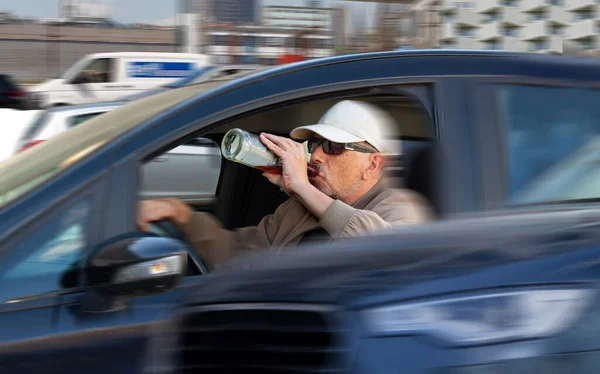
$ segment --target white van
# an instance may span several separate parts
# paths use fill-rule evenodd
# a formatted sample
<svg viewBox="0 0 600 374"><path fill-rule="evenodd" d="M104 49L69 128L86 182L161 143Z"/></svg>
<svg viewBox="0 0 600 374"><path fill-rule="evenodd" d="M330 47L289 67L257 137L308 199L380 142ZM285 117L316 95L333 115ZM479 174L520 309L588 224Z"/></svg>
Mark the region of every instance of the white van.
<svg viewBox="0 0 600 374"><path fill-rule="evenodd" d="M57 78L45 82L30 89L30 108L44 108L64 105L83 104L116 100L117 98L155 88L186 76L194 70L210 64L210 56L199 54L175 53L140 52L117 52L113 53L102 53L86 55Z"/></svg>

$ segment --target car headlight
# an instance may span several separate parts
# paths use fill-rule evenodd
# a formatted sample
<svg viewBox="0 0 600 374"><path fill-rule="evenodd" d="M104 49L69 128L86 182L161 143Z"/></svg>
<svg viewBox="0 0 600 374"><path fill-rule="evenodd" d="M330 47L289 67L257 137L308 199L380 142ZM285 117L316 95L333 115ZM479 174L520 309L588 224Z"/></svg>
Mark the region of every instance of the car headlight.
<svg viewBox="0 0 600 374"><path fill-rule="evenodd" d="M455 345L473 345L544 337L558 333L572 324L581 314L592 298L592 291L587 289L536 289L452 298L390 306L379 307L365 311L364 315L368 330L372 333L390 335L423 333L435 336Z"/></svg>

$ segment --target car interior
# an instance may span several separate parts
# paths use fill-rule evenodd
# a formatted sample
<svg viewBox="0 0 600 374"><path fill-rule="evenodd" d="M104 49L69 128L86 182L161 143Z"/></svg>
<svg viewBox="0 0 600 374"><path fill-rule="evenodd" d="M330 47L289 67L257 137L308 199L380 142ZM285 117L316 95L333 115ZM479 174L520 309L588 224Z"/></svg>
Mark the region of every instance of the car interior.
<svg viewBox="0 0 600 374"><path fill-rule="evenodd" d="M440 211L434 191L434 179L432 154L435 141L435 129L426 109L421 102L407 95L373 93L347 93L342 97L313 97L300 101L245 114L240 117L229 119L216 127L209 133L195 134L179 140L177 144L181 144L198 135L212 140L217 144L221 144L224 134L232 128L240 128L254 133L267 132L282 136L288 136L292 129L299 126L316 123L326 110L339 101L350 98L370 102L388 112L395 120L398 126L394 138L402 147L402 155L395 155L390 161L386 170L386 177L391 186L411 189L420 193L428 199L439 215ZM194 206L196 210L210 212L228 229L257 225L263 217L274 212L279 205L288 199L287 195L263 177L261 171L222 158L220 174L217 186L215 202L210 206Z"/></svg>

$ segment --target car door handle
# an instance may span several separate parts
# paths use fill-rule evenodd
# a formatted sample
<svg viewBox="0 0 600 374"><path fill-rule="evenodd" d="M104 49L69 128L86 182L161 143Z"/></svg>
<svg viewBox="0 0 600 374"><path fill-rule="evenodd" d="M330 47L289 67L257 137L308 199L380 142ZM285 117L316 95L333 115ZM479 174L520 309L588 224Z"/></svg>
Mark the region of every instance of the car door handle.
<svg viewBox="0 0 600 374"><path fill-rule="evenodd" d="M152 162L164 162L168 161L168 158L163 156L162 157L158 157L152 160Z"/></svg>

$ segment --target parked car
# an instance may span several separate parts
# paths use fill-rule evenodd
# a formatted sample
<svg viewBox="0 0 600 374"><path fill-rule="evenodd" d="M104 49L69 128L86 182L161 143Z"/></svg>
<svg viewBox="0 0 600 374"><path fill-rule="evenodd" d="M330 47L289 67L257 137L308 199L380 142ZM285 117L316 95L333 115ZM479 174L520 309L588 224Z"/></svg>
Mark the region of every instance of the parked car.
<svg viewBox="0 0 600 374"><path fill-rule="evenodd" d="M15 147L15 153L21 152L43 142L53 136L96 116L109 111L124 104L116 101L110 103L90 104L84 105L53 108L39 111L25 127L21 133Z"/></svg>
<svg viewBox="0 0 600 374"><path fill-rule="evenodd" d="M535 199L535 203L515 204L512 199L559 163L600 133L597 99L600 67L594 59L483 51L410 50L326 58L281 66L234 80L207 91L195 85L176 89L127 104L81 124L0 163L0 365L9 373L236 372L325 372L370 373L393 372L544 372L572 370L585 373L597 372L595 359L600 346L595 327L598 312L600 193L592 183L584 198ZM439 218L428 224L407 226L364 238L300 248L289 252L257 254L210 269L172 222L154 222L153 233L138 232L135 220L143 184L141 175L148 162L198 136L218 142L230 128L286 134L296 126L315 122L331 105L348 98L368 101L391 113L398 125L396 136L403 144L402 182L430 200ZM222 159L214 203L196 208L213 214L227 229L254 225L288 197L253 169Z"/></svg>
<svg viewBox="0 0 600 374"><path fill-rule="evenodd" d="M30 89L29 107L38 109L58 106L94 103L117 100L123 96L157 88L161 85L181 79L200 67L210 65L210 56L201 54L185 53L145 52L113 52L109 53L97 53L85 55L59 76L35 86Z"/></svg>
<svg viewBox="0 0 600 374"><path fill-rule="evenodd" d="M143 181L143 186L141 194L145 199L168 197L174 197L182 200L192 205L204 205L212 203L217 185L221 164L221 154L218 144L207 138L194 138L146 164L142 173ZM40 112L23 131L16 145L15 153L19 153L43 142L58 134L78 125L90 119L115 109L127 103L128 102L109 102L51 108ZM236 73L218 76L212 79L197 83L199 89L207 90L232 80L250 74L252 70L244 70ZM185 179L176 177L186 175Z"/></svg>
<svg viewBox="0 0 600 374"><path fill-rule="evenodd" d="M195 138L173 149L149 163L144 167L142 195L147 198L175 197L193 205L199 205L211 203L213 199L220 170L221 154L219 147L214 141L203 138ZM126 102L109 102L103 103L51 108L40 113L23 132L17 146L17 153L41 143L58 134L97 116L122 106ZM186 179L171 178L172 174L179 175L189 175Z"/></svg>
<svg viewBox="0 0 600 374"><path fill-rule="evenodd" d="M27 92L16 83L10 75L4 74L0 74L0 108L23 109L27 109Z"/></svg>
<svg viewBox="0 0 600 374"><path fill-rule="evenodd" d="M203 82L217 78L227 77L241 73L261 70L267 68L261 65L243 64L245 65L209 65L199 68L188 76L170 83L164 85L158 88L126 96L120 99L122 101L133 101L160 93L169 90Z"/></svg>

